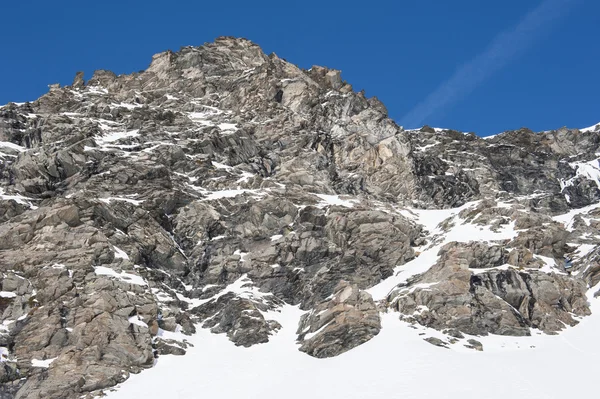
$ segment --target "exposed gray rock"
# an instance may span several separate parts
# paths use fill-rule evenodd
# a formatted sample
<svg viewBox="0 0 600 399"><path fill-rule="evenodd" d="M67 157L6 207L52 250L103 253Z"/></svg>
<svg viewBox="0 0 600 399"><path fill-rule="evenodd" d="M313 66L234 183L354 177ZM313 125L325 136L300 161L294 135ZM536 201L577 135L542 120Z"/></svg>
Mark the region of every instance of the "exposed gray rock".
<svg viewBox="0 0 600 399"><path fill-rule="evenodd" d="M483 345L478 341L474 339L469 339L468 341L467 339L468 345L465 345L465 347L479 351L483 351Z"/></svg>
<svg viewBox="0 0 600 399"><path fill-rule="evenodd" d="M448 343L438 338L434 337L427 337L429 338L424 338L425 341L435 346L446 348L448 348Z"/></svg>
<svg viewBox="0 0 600 399"><path fill-rule="evenodd" d="M531 327L550 333L560 331L566 325L574 325L579 322L572 315L584 316L590 313L585 294L588 287L581 281L573 280L564 275L545 273L531 270L522 272L511 267L479 271L472 266L473 256L477 252L487 254L496 252L490 248L482 252L484 244L480 243L465 244L452 242L448 244L439 251L440 259L431 269L405 286L399 287L389 295L388 302L409 320L414 320L423 325L441 330L449 328L473 335L485 335L489 333L504 335L529 335ZM490 259L483 255L480 259Z"/></svg>
<svg viewBox="0 0 600 399"><path fill-rule="evenodd" d="M358 286L343 281L338 284L332 298L319 304L310 312L302 316L298 329L298 340L301 344L300 350L318 358L332 357L349 350L371 339L378 334L381 328L379 313L374 302L369 294L358 289Z"/></svg>
<svg viewBox="0 0 600 399"><path fill-rule="evenodd" d="M272 296L261 302L257 296L256 300L237 297L234 292L230 292L190 310L192 313L206 320L202 326L210 329L215 333L227 333L228 337L237 345L248 347L255 344L268 342L270 336L280 329L281 325L276 320L268 320L264 317L263 312L273 309L281 302Z"/></svg>

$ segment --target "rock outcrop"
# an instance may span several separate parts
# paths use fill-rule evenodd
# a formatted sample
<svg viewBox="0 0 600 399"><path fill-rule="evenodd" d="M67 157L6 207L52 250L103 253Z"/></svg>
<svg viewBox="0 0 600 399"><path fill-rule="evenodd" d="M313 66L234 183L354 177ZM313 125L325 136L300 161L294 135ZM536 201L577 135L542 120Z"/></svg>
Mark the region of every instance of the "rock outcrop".
<svg viewBox="0 0 600 399"><path fill-rule="evenodd" d="M578 324L572 316L584 316L590 313L586 297L587 285L582 281L574 280L561 273L548 273L507 264L503 260L507 251L497 245L489 247L482 243L461 243L451 242L440 249L438 262L426 272L407 284L399 287L388 296L388 303L408 319L439 330L452 329L472 335L483 335L492 334L517 336L530 334L530 327L554 334L568 325Z"/></svg>
<svg viewBox="0 0 600 399"><path fill-rule="evenodd" d="M357 285L351 285L342 280L336 288L332 298L319 304L301 318L298 329L298 339L301 343L300 350L318 358L335 356L347 351L371 339L378 334L381 328L379 312L371 296L367 293L358 289Z"/></svg>

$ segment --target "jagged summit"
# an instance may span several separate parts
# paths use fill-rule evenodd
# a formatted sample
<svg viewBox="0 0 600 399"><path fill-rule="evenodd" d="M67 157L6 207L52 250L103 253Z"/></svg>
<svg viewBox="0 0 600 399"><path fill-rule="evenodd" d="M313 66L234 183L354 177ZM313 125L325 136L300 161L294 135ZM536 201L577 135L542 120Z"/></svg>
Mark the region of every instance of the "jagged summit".
<svg viewBox="0 0 600 399"><path fill-rule="evenodd" d="M224 37L206 45L156 54L146 71L121 76L99 70L87 81L78 73L70 87L54 86L35 102L0 106L0 314L1 396L23 398L89 398L152 365L165 354L185 355L191 335L203 328L224 335L237 346L270 345L275 336L316 358L337 356L375 338L383 327L382 314L393 315L435 344L452 348L485 348L487 334L526 337L539 332L556 334L591 314L590 303L600 278L598 238L600 234L600 129L562 129L538 133L523 128L486 139L448 129L405 130L390 119L382 102L354 91L337 70L317 66L305 71L273 54L267 55L249 40Z"/></svg>

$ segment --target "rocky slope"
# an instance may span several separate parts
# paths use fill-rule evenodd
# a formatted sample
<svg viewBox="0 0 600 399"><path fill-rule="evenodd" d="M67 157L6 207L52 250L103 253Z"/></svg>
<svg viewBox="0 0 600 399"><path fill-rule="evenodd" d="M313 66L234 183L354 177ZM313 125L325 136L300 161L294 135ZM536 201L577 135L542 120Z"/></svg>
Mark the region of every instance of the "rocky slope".
<svg viewBox="0 0 600 399"><path fill-rule="evenodd" d="M0 107L0 358L0 398L79 398L94 395L153 365L157 356L186 354L187 337L200 327L224 334L237 346L265 345L281 326L268 316L286 304L299 306L306 313L298 322L298 349L314 357L336 356L375 337L381 329L380 312L395 312L406 321L444 331L448 338L435 344L477 346L466 335L530 335L533 328L552 334L590 314L585 294L600 281L600 126L535 133L524 128L489 138L442 129L405 130L388 118L384 104L353 89L337 71L317 66L305 71L243 39L223 37L210 44L155 55L147 71L122 76L99 70L86 82L79 73L70 87L51 86L49 92L34 102Z"/></svg>

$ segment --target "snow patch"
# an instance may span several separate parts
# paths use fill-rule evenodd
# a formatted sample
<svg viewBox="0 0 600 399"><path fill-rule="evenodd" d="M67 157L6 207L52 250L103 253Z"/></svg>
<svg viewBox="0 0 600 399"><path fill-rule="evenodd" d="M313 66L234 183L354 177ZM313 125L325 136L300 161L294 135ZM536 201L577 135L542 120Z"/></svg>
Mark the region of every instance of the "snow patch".
<svg viewBox="0 0 600 399"><path fill-rule="evenodd" d="M8 148L20 152L24 152L28 150L26 148L10 142L0 141L0 147Z"/></svg>
<svg viewBox="0 0 600 399"><path fill-rule="evenodd" d="M564 214L555 216L552 219L557 222L564 224L566 230L573 231L573 225L576 217L584 215L600 207L600 203L596 203L598 204L593 204L586 207L581 208L572 210Z"/></svg>
<svg viewBox="0 0 600 399"><path fill-rule="evenodd" d="M132 324L143 327L148 328L148 325L138 316L140 315L137 315L129 317L128 321Z"/></svg>
<svg viewBox="0 0 600 399"><path fill-rule="evenodd" d="M335 205L344 207L349 208L353 208L355 204L360 202L356 199L352 199L348 200L341 199L339 195L316 194L312 194L323 200L317 204L316 207L323 208L329 206Z"/></svg>
<svg viewBox="0 0 600 399"><path fill-rule="evenodd" d="M126 252L115 246L113 246L113 249L115 253L115 258L119 259L123 259L128 260L130 259Z"/></svg>
<svg viewBox="0 0 600 399"><path fill-rule="evenodd" d="M57 359L55 358L50 358L52 359L40 360L36 359L32 359L31 362L32 367L47 368L48 368L53 361Z"/></svg>
<svg viewBox="0 0 600 399"><path fill-rule="evenodd" d="M107 267L102 266L93 267L96 275L114 277L121 281L132 284L139 285L147 285L146 281L141 277L137 275L131 274L123 271L119 273L112 269Z"/></svg>
<svg viewBox="0 0 600 399"><path fill-rule="evenodd" d="M140 136L139 134L139 130L135 130L127 131L121 131L113 132L103 136L95 137L95 140L98 145L101 146L118 141L123 139L136 137Z"/></svg>
<svg viewBox="0 0 600 399"><path fill-rule="evenodd" d="M109 205L111 201L122 201L130 203L136 206L142 205L141 204L145 201L143 200L135 200L130 198L118 197L110 197L106 198L99 198L100 201L105 203Z"/></svg>
<svg viewBox="0 0 600 399"><path fill-rule="evenodd" d="M589 132L593 132L597 130L600 130L600 122L592 126L585 128L579 129L581 133L582 132L584 133Z"/></svg>
<svg viewBox="0 0 600 399"><path fill-rule="evenodd" d="M0 187L0 200L13 200L18 203L24 205L28 206L31 209L36 209L39 208L30 202L35 200L34 199L22 196L23 195L6 195L4 189Z"/></svg>

